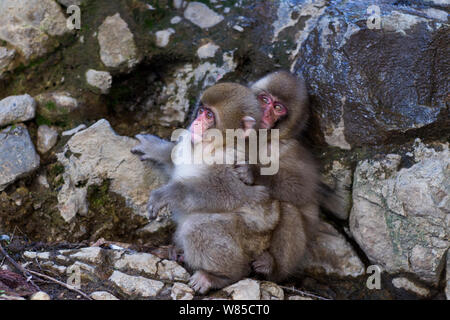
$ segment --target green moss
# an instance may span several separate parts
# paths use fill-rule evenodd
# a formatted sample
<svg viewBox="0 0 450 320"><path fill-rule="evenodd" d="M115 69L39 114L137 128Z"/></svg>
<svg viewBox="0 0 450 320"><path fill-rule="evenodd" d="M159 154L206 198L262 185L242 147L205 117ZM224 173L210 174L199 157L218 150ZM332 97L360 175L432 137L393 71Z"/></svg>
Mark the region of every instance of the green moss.
<svg viewBox="0 0 450 320"><path fill-rule="evenodd" d="M51 121L45 117L41 115L38 114L36 117L36 121L35 119L37 125L41 126L42 125L46 125L50 126L52 123L52 121Z"/></svg>
<svg viewBox="0 0 450 320"><path fill-rule="evenodd" d="M92 185L88 187L88 196L89 204L91 205L92 209L100 209L113 200L108 196L108 192L110 183L107 179L103 184L98 186L96 185Z"/></svg>
<svg viewBox="0 0 450 320"><path fill-rule="evenodd" d="M45 104L45 108L50 111L55 111L57 107L55 103L52 101L47 101Z"/></svg>
<svg viewBox="0 0 450 320"><path fill-rule="evenodd" d="M49 167L50 172L49 172L51 176L56 176L63 173L64 171L64 166L61 164L57 162L58 163L51 164Z"/></svg>

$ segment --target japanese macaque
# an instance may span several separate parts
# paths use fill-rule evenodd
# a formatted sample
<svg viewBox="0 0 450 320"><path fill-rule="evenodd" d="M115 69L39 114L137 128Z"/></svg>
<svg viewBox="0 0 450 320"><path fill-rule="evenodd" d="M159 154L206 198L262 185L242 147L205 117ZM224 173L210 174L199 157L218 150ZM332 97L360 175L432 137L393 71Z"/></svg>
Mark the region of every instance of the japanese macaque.
<svg viewBox="0 0 450 320"><path fill-rule="evenodd" d="M168 206L177 225L174 239L178 249L183 251L183 261L195 272L191 279L191 284L195 290L204 293L213 288L221 288L246 276L251 270L251 262L268 248L272 232L279 220L279 202L270 198L266 186L250 185L253 179L252 172L245 163L238 164L192 163L192 156L199 149L208 155L216 155L223 151L224 156L235 150L234 146L225 145L226 139L211 138L210 134L214 129L224 136L227 129L239 129L245 139L260 122L262 113L258 102L251 90L241 85L229 83L223 83L211 87L203 93L197 115L189 128L189 137L192 148L189 153L182 153L181 159L176 150L180 142L176 145L153 136L145 135L137 135L141 144L132 149L133 153L141 154L141 160L150 160L165 164L170 177L169 183L151 192L148 204L149 217L155 217L161 208ZM186 161L180 161L186 156L191 157Z"/></svg>
<svg viewBox="0 0 450 320"><path fill-rule="evenodd" d="M273 234L269 249L256 259L252 264L255 271L264 275L270 280L281 281L298 272L300 268L307 245L313 237L318 218L319 210L318 197L319 175L313 158L309 151L303 147L296 137L305 126L308 119L308 97L304 82L286 71L279 71L270 74L255 82L251 87L257 98L263 111L261 127L268 129L279 129L279 172L274 175L261 175L255 178L255 184L268 187L271 197L280 201L280 220Z"/></svg>

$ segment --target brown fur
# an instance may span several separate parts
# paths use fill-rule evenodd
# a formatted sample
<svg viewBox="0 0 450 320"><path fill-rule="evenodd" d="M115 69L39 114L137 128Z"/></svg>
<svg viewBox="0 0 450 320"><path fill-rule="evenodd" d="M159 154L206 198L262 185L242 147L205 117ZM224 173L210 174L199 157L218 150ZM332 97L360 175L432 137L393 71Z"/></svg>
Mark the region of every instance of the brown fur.
<svg viewBox="0 0 450 320"><path fill-rule="evenodd" d="M177 246L184 251L184 262L196 272L190 281L195 290L205 294L210 288L219 288L238 280L247 275L251 269L251 262L264 252L269 246L271 235L279 219L279 201L270 199L266 186L250 186L241 181L253 180L245 175L252 172L243 166L237 168L231 165L202 165L195 167L190 165L174 166L171 171L171 179L168 184L152 192L148 204L150 216L154 217L161 208L167 205L171 209L177 228L174 239ZM212 109L215 114L216 126L223 134L226 129L237 129L242 127L242 118L251 115L259 124L261 112L258 102L250 89L237 84L223 83L212 87L205 91L201 99L201 104ZM167 153L173 146L154 138L141 135L137 137L142 143L131 151L143 155L143 158L161 162L167 155L153 154L154 150Z"/></svg>
<svg viewBox="0 0 450 320"><path fill-rule="evenodd" d="M272 198L281 201L280 221L273 234L269 250L255 261L253 265L256 271L265 274L269 280L281 281L298 272L308 243L315 233L315 227L318 221L319 207L317 199L319 180L318 172L312 156L295 138L301 130L305 127L308 116L307 92L303 81L284 71L280 71L270 74L253 84L252 88L256 95L264 91L284 103L288 110L288 115L276 123L274 128L280 129L280 165L278 173L272 176L258 176L255 183L268 187Z"/></svg>

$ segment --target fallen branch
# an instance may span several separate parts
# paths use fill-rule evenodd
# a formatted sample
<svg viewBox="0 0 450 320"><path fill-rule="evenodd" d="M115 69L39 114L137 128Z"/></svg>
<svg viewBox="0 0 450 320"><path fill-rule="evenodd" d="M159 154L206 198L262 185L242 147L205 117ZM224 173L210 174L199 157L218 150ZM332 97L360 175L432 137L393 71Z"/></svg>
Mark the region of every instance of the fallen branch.
<svg viewBox="0 0 450 320"><path fill-rule="evenodd" d="M44 274L30 270L27 271L41 278L43 278L49 280L62 286L77 293L81 295L85 298L89 300L91 300L93 299L86 294L75 287L73 286L60 281L54 278Z"/></svg>
<svg viewBox="0 0 450 320"><path fill-rule="evenodd" d="M332 300L324 297L323 297L310 293L297 289L293 287L279 286L282 288L286 290L288 290L295 293L301 294L301 295L310 297L315 298L321 300Z"/></svg>
<svg viewBox="0 0 450 320"><path fill-rule="evenodd" d="M0 243L0 253L5 257L8 262L23 274L28 282L30 282L30 283L36 290L41 291L41 289L31 280L32 276L29 271L22 266L9 256L9 255L6 251L2 246Z"/></svg>

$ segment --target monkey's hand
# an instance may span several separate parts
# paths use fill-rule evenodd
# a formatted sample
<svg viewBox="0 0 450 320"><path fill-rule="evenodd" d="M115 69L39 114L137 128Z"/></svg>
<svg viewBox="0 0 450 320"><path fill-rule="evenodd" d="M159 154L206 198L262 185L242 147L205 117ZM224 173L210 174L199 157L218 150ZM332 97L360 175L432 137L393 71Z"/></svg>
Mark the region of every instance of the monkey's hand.
<svg viewBox="0 0 450 320"><path fill-rule="evenodd" d="M156 136L148 134L139 134L135 136L140 143L130 150L132 153L138 155L141 161L152 160L159 162L166 162L170 160L171 151L173 147L173 143L164 140Z"/></svg>
<svg viewBox="0 0 450 320"><path fill-rule="evenodd" d="M247 164L236 164L234 168L235 172L240 180L245 184L250 185L252 185L254 182L254 176L250 166Z"/></svg>
<svg viewBox="0 0 450 320"><path fill-rule="evenodd" d="M166 193L164 188L159 188L159 189L152 191L149 198L147 206L148 218L150 219L154 219L156 218L159 211L168 204L168 202L165 196Z"/></svg>

